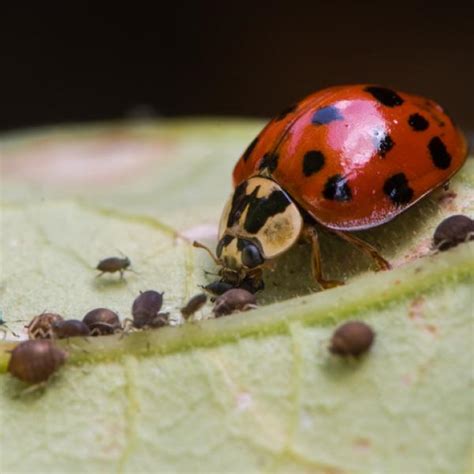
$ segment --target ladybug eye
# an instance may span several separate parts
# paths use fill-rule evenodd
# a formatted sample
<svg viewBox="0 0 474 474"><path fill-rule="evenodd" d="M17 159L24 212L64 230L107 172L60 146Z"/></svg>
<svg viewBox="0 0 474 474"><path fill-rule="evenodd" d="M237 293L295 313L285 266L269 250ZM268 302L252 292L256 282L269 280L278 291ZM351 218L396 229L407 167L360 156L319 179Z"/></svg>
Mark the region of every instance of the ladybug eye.
<svg viewBox="0 0 474 474"><path fill-rule="evenodd" d="M242 262L245 266L249 268L253 268L257 266L263 264L264 260L257 247L253 244L250 243L244 247L242 251Z"/></svg>

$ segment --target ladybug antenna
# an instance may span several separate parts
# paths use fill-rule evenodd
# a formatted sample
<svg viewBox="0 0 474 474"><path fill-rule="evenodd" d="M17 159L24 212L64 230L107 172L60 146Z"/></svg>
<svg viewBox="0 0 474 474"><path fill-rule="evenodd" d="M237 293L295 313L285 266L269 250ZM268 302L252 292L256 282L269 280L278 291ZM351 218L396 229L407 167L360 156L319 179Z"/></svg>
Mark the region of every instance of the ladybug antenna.
<svg viewBox="0 0 474 474"><path fill-rule="evenodd" d="M222 265L220 261L212 252L208 247L196 241L194 241L193 244L193 246L197 248L201 248L205 250L211 257L216 264L217 265Z"/></svg>

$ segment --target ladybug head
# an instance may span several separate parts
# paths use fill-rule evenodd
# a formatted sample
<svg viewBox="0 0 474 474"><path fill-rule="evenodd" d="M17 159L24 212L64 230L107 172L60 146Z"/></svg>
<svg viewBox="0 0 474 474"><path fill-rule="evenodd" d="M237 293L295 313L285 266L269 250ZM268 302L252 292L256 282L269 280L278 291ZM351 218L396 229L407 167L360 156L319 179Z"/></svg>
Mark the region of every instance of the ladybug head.
<svg viewBox="0 0 474 474"><path fill-rule="evenodd" d="M220 274L225 281L237 286L248 277L252 278L257 275L261 275L262 267L269 260L281 254L290 248L299 238L303 225L303 219L296 205L284 190L275 182L268 178L258 176L248 179L237 186L232 196L225 206L219 225L219 239L216 250L217 258L213 257L216 263L221 266Z"/></svg>
<svg viewBox="0 0 474 474"><path fill-rule="evenodd" d="M253 274L264 264L265 260L259 242L232 236L227 234L219 240L216 251L219 262L222 266L221 273L225 280L231 282L236 280L238 282L245 278L248 274Z"/></svg>

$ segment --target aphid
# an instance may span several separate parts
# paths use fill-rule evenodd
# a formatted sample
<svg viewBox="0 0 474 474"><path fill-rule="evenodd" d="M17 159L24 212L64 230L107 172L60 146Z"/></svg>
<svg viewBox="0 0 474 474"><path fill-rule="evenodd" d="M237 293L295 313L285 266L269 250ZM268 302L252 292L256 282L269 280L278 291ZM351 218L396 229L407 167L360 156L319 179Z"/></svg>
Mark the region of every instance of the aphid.
<svg viewBox="0 0 474 474"><path fill-rule="evenodd" d="M207 285L202 287L204 290L212 294L213 295L217 295L217 296L221 295L227 291L234 288L234 286L224 281L214 281Z"/></svg>
<svg viewBox="0 0 474 474"><path fill-rule="evenodd" d="M222 280L214 281L207 285L202 287L205 291L209 292L212 296L210 299L211 303L216 301L216 296L219 296L232 289L238 288L246 290L252 293L256 293L258 291L263 290L265 286L263 280L258 278L254 278L246 277L236 286Z"/></svg>
<svg viewBox="0 0 474 474"><path fill-rule="evenodd" d="M146 327L156 328L168 324L168 319L169 313L160 313L163 301L163 293L159 293L153 290L149 290L141 293L132 304L133 327L140 329Z"/></svg>
<svg viewBox="0 0 474 474"><path fill-rule="evenodd" d="M363 322L359 321L350 321L337 328L332 337L329 349L333 354L344 356L358 356L369 350L373 342L375 335L370 326Z"/></svg>
<svg viewBox="0 0 474 474"><path fill-rule="evenodd" d="M86 337L90 335L90 331L88 327L84 322L77 320L66 320L54 322L52 325L53 334L54 338L62 339L63 338L77 337L79 336Z"/></svg>
<svg viewBox="0 0 474 474"><path fill-rule="evenodd" d="M256 308L257 302L254 294L244 289L238 288L234 288L221 295L216 299L213 311L216 317L227 315L237 311L245 311Z"/></svg>
<svg viewBox="0 0 474 474"><path fill-rule="evenodd" d="M456 246L461 243L474 239L474 220L464 215L453 215L443 220L437 227L434 233L433 242L434 247L443 251Z"/></svg>
<svg viewBox="0 0 474 474"><path fill-rule="evenodd" d="M121 329L120 319L116 313L106 308L98 308L88 312L83 319L83 323L89 328L91 336L109 335Z"/></svg>
<svg viewBox="0 0 474 474"><path fill-rule="evenodd" d="M361 84L333 87L319 91L286 109L272 120L250 144L237 163L233 172L234 193L224 207L220 221L216 256L209 252L220 269L219 276L236 288L247 276L260 281L265 265L289 250L301 239L311 244L313 276L322 288L331 288L343 282L326 279L322 270L318 231L321 227L358 248L373 260L380 271L391 267L374 247L359 238L354 232L380 226L390 221L447 181L461 168L467 156L466 140L442 107L425 98L375 85Z"/></svg>
<svg viewBox="0 0 474 474"><path fill-rule="evenodd" d="M186 320L192 315L200 309L207 301L207 296L203 292L192 297L182 309L180 310L182 315Z"/></svg>
<svg viewBox="0 0 474 474"><path fill-rule="evenodd" d="M102 272L96 276L99 277L106 273L111 273L120 272L120 278L123 278L124 271L131 269L127 268L131 265L130 259L127 257L111 257L101 260L97 265L96 269Z"/></svg>
<svg viewBox="0 0 474 474"><path fill-rule="evenodd" d="M56 347L51 341L45 340L28 340L19 344L12 350L10 359L8 365L8 371L14 376L23 381L31 384L35 384L46 381L66 360L66 353L62 350Z"/></svg>
<svg viewBox="0 0 474 474"><path fill-rule="evenodd" d="M45 313L35 316L27 326L25 326L28 332L29 339L51 339L53 336L53 331L52 326L54 323L64 321L64 318L58 314L54 313Z"/></svg>

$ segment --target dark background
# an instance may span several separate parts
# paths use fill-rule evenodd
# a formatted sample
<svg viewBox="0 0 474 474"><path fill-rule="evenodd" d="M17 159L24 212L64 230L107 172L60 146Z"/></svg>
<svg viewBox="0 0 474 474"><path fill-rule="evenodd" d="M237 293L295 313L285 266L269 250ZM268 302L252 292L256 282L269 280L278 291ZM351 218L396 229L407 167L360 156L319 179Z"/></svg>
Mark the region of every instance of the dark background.
<svg viewBox="0 0 474 474"><path fill-rule="evenodd" d="M109 119L151 112L166 116L197 115L236 115L269 116L312 91L334 84L361 82L379 83L430 97L440 102L464 128L474 129L473 99L473 2L440 2L417 0L409 2L312 1L303 3L289 0L285 2L179 2L163 5L156 0L152 9L132 1L125 7L82 2L45 7L42 1L35 6L2 6L0 36L2 47L0 83L2 93L0 130L62 122Z"/></svg>

